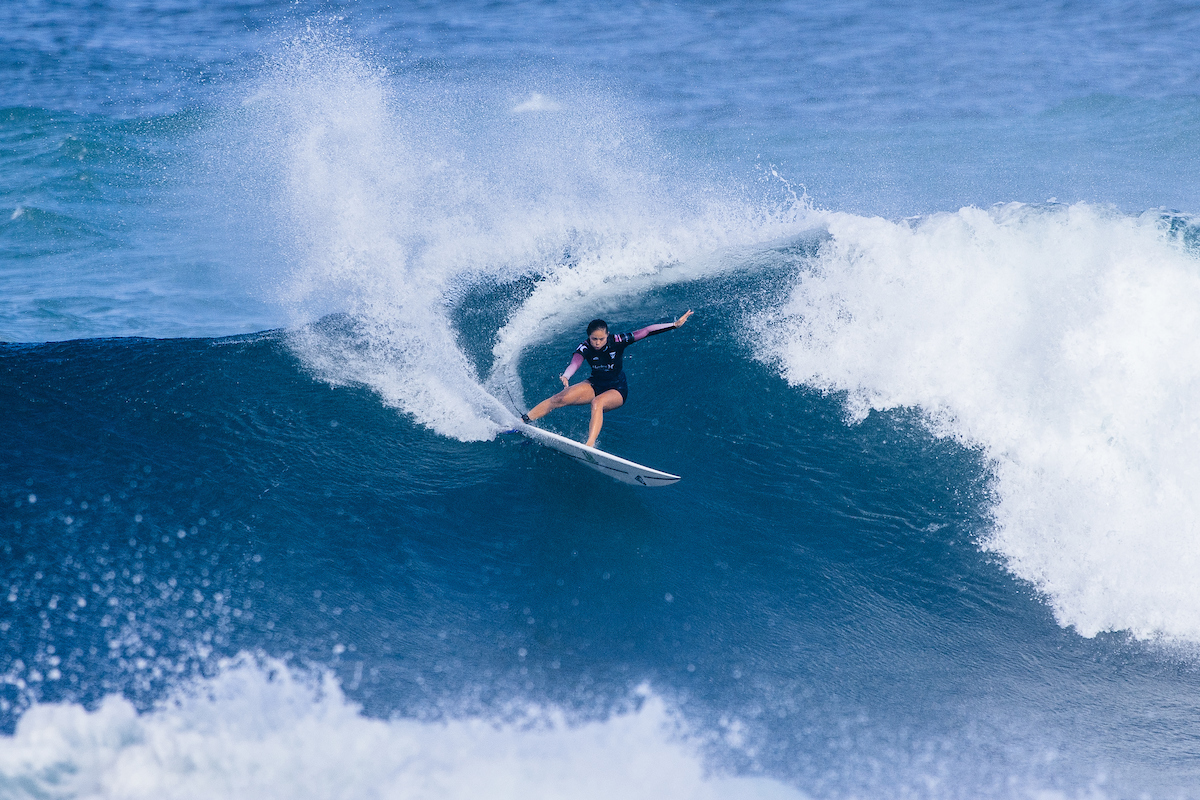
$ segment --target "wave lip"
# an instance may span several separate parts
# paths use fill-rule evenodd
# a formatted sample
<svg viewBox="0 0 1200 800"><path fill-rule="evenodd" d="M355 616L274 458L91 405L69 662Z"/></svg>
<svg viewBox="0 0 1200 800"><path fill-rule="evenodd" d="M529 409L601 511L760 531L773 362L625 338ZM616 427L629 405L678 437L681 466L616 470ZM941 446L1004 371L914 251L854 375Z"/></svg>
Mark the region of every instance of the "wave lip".
<svg viewBox="0 0 1200 800"><path fill-rule="evenodd" d="M935 431L984 450L994 468L994 525L982 544L1003 556L1010 570L1042 591L1060 623L1088 636L1123 629L1140 638L1200 642L1200 593L1194 578L1200 565L1200 498L1200 430L1191 401L1200 389L1200 268L1175 220L1156 212L1134 217L1091 205L1037 207L1011 203L988 210L973 208L898 223L843 214L828 214L830 237L810 270L799 276L782 306L758 317L758 357L775 364L790 383L846 393L849 415L861 419L872 410L920 407Z"/></svg>

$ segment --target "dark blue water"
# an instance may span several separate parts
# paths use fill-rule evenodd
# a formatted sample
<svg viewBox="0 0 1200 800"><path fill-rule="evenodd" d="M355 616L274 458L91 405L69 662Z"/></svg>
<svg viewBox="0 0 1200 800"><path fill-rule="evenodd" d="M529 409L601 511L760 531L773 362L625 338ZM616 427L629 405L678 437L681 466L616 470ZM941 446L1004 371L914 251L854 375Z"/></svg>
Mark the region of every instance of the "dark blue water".
<svg viewBox="0 0 1200 800"><path fill-rule="evenodd" d="M1179 5L633 4L35 4L0 8L0 428L0 797L1197 797L1200 784L1196 426L1189 399L1200 386L1197 247L1198 11ZM606 417L600 447L684 477L669 488L626 487L510 432L510 404L529 406L551 392L588 319L602 315L620 332L691 309L692 322L627 350L630 401ZM583 439L587 413L566 408L542 424Z"/></svg>

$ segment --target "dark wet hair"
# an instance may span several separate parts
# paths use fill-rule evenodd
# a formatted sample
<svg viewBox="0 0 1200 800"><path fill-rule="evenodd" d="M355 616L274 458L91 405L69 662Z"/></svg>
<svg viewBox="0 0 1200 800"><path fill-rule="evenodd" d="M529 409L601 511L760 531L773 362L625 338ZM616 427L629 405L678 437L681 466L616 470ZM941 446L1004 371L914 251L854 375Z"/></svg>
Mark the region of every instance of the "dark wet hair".
<svg viewBox="0 0 1200 800"><path fill-rule="evenodd" d="M589 323L587 327L587 335L589 336L594 332L602 329L607 331L608 327L606 322L602 319L595 319Z"/></svg>

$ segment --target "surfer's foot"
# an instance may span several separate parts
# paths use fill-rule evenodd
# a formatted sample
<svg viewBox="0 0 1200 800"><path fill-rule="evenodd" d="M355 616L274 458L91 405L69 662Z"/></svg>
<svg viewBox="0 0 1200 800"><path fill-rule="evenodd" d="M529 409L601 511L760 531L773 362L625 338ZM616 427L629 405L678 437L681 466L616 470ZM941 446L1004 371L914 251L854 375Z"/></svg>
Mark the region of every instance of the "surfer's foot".
<svg viewBox="0 0 1200 800"><path fill-rule="evenodd" d="M521 416L522 421L526 424L531 424L532 420L530 418L527 413L522 413Z"/></svg>

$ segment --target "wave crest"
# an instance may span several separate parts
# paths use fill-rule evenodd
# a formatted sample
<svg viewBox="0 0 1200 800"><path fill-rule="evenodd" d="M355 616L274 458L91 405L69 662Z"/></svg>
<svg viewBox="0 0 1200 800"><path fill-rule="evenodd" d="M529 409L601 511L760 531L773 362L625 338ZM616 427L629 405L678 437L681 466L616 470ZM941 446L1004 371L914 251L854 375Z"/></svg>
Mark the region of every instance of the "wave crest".
<svg viewBox="0 0 1200 800"><path fill-rule="evenodd" d="M900 223L829 213L829 238L812 268L799 276L781 308L757 317L759 357L777 365L790 383L846 393L850 417L901 407L921 408L936 431L983 449L995 468L994 524L983 543L1004 557L1010 570L1043 591L1060 622L1088 636L1107 630L1128 630L1138 637L1200 641L1200 594L1193 579L1200 565L1200 498L1200 430L1192 401L1200 387L1200 268L1178 229L1178 219L1154 211L1136 218L1087 204L1041 207L1011 204L987 210L971 208Z"/></svg>

